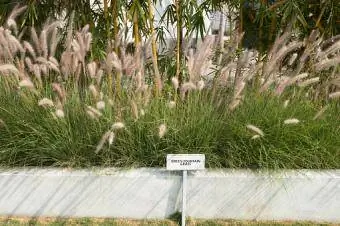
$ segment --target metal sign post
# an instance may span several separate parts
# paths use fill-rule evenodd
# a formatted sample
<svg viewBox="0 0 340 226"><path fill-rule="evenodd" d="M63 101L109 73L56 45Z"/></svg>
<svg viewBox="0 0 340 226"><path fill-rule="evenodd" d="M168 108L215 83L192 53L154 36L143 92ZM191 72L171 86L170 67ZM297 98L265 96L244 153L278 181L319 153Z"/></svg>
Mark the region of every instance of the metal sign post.
<svg viewBox="0 0 340 226"><path fill-rule="evenodd" d="M186 208L187 188L187 171L190 170L204 170L205 168L205 155L201 154L168 154L166 164L167 170L173 170L182 171L182 218L181 220L182 226L186 226Z"/></svg>

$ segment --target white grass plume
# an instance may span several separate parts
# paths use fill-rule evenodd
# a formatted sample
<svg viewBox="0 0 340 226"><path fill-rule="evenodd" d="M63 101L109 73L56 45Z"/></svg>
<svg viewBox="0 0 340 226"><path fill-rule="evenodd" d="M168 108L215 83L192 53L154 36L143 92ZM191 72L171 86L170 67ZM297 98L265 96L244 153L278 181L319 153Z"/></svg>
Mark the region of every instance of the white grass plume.
<svg viewBox="0 0 340 226"><path fill-rule="evenodd" d="M99 110L103 110L105 107L105 102L101 100L102 101L98 101L96 104L96 108Z"/></svg>
<svg viewBox="0 0 340 226"><path fill-rule="evenodd" d="M299 120L295 118L292 118L284 120L284 124L296 124L300 123L300 120Z"/></svg>
<svg viewBox="0 0 340 226"><path fill-rule="evenodd" d="M19 82L19 87L22 88L34 89L35 88L34 85L30 79L27 78L22 80Z"/></svg>
<svg viewBox="0 0 340 226"><path fill-rule="evenodd" d="M313 77L315 78L311 78L304 81L302 81L297 85L300 87L305 87L311 85L315 83L317 83L321 80L320 79L319 77Z"/></svg>
<svg viewBox="0 0 340 226"><path fill-rule="evenodd" d="M40 100L39 99L38 106L47 107L53 107L54 105L53 101L51 99L47 98L44 98Z"/></svg>
<svg viewBox="0 0 340 226"><path fill-rule="evenodd" d="M158 134L159 138L163 138L165 135L167 131L167 128L165 124L161 124L158 129Z"/></svg>
<svg viewBox="0 0 340 226"><path fill-rule="evenodd" d="M100 95L99 94L96 87L94 86L96 85L91 84L89 87L89 89L94 98L96 98Z"/></svg>
<svg viewBox="0 0 340 226"><path fill-rule="evenodd" d="M19 75L19 70L12 64L2 64L4 65L0 65L0 73L5 74L14 73L12 74Z"/></svg>
<svg viewBox="0 0 340 226"><path fill-rule="evenodd" d="M119 130L125 128L125 127L124 123L120 122L115 122L111 127L112 130Z"/></svg>
<svg viewBox="0 0 340 226"><path fill-rule="evenodd" d="M201 80L197 82L197 88L200 92L205 86L205 83L201 78Z"/></svg>
<svg viewBox="0 0 340 226"><path fill-rule="evenodd" d="M97 146L96 145L95 153L98 154L103 148L105 144L109 139L111 135L112 131L107 131L102 137Z"/></svg>
<svg viewBox="0 0 340 226"><path fill-rule="evenodd" d="M65 114L63 110L61 109L57 109L55 112L55 116L59 118L64 118L65 116Z"/></svg>
<svg viewBox="0 0 340 226"><path fill-rule="evenodd" d="M264 134L262 130L255 126L250 124L249 123L246 127L250 130L256 133L258 134L256 135L263 136L264 136Z"/></svg>
<svg viewBox="0 0 340 226"><path fill-rule="evenodd" d="M285 101L283 105L284 108L287 108L289 104L290 100L288 99L286 100Z"/></svg>
<svg viewBox="0 0 340 226"><path fill-rule="evenodd" d="M176 102L174 101L170 101L170 103L169 101L167 105L169 109L170 108L171 109L176 107Z"/></svg>
<svg viewBox="0 0 340 226"><path fill-rule="evenodd" d="M102 115L102 113L98 110L95 108L91 106L87 106L87 111L92 112L95 117L101 117ZM93 114L89 113L87 113L91 116Z"/></svg>
<svg viewBox="0 0 340 226"><path fill-rule="evenodd" d="M171 80L173 86L176 91L179 87L179 81L177 77L172 77Z"/></svg>
<svg viewBox="0 0 340 226"><path fill-rule="evenodd" d="M335 99L340 97L340 91L338 91L336 92L330 93L329 96L330 99Z"/></svg>

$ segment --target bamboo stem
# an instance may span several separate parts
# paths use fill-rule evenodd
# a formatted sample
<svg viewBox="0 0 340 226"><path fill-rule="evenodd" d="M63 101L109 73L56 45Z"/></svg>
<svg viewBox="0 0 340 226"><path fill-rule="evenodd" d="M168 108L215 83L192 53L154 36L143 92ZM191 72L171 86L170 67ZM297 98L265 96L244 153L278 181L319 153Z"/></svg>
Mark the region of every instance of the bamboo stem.
<svg viewBox="0 0 340 226"><path fill-rule="evenodd" d="M151 39L152 51L152 55L153 67L155 75L154 80L154 90L155 96L158 96L161 89L161 80L158 65L157 47L156 38L155 40L154 21L154 12L153 5L151 0L148 0L149 16L149 22Z"/></svg>
<svg viewBox="0 0 340 226"><path fill-rule="evenodd" d="M182 12L181 4L181 0L175 0L176 15L177 23L177 40L176 49L177 47L176 54L176 76L181 84L182 81L181 70L182 51L182 21L181 10Z"/></svg>

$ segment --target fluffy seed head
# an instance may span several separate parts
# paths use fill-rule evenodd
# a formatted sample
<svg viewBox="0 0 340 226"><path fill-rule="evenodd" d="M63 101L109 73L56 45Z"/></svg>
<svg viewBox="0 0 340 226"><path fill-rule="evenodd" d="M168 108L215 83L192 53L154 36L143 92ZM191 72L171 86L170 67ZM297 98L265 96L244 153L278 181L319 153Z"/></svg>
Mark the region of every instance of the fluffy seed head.
<svg viewBox="0 0 340 226"><path fill-rule="evenodd" d="M284 122L284 124L298 124L300 121L299 120L295 118L290 118L292 119L286 119Z"/></svg>
<svg viewBox="0 0 340 226"><path fill-rule="evenodd" d="M329 95L330 100L331 99L335 99L340 97L340 91L336 92L334 92L330 94Z"/></svg>
<svg viewBox="0 0 340 226"><path fill-rule="evenodd" d="M102 137L97 146L95 152L97 154L102 150L106 142L106 140L107 142L112 132L111 131L107 131Z"/></svg>
<svg viewBox="0 0 340 226"><path fill-rule="evenodd" d="M174 108L176 106L176 102L175 101L171 101L167 104L170 109Z"/></svg>
<svg viewBox="0 0 340 226"><path fill-rule="evenodd" d="M102 113L95 108L91 106L87 106L87 110L92 112L96 117L101 117L102 115Z"/></svg>
<svg viewBox="0 0 340 226"><path fill-rule="evenodd" d="M95 99L96 98L98 97L98 92L96 88L92 83L89 87L89 89Z"/></svg>
<svg viewBox="0 0 340 226"><path fill-rule="evenodd" d="M41 99L38 103L38 106L49 107L53 107L54 105L53 101L52 100L47 98L45 98Z"/></svg>
<svg viewBox="0 0 340 226"><path fill-rule="evenodd" d="M176 91L179 87L179 82L177 77L172 77L171 81L174 88Z"/></svg>
<svg viewBox="0 0 340 226"><path fill-rule="evenodd" d="M112 144L114 140L115 136L114 132L110 131L108 139L108 144L111 145L112 145Z"/></svg>
<svg viewBox="0 0 340 226"><path fill-rule="evenodd" d="M159 127L159 129L158 134L159 138L163 138L167 130L166 125L165 124L161 124Z"/></svg>
<svg viewBox="0 0 340 226"><path fill-rule="evenodd" d="M23 87L31 89L34 89L34 84L28 79L24 79L19 82L19 87L23 88Z"/></svg>
<svg viewBox="0 0 340 226"><path fill-rule="evenodd" d="M125 128L125 125L121 122L117 122L113 124L111 128L113 130L117 130Z"/></svg>
<svg viewBox="0 0 340 226"><path fill-rule="evenodd" d="M197 86L198 90L200 91L204 88L205 84L203 80L199 80L201 81L198 81Z"/></svg>
<svg viewBox="0 0 340 226"><path fill-rule="evenodd" d="M262 130L255 126L250 124L249 123L246 127L250 130L256 133L261 136L264 136L264 134Z"/></svg>
<svg viewBox="0 0 340 226"><path fill-rule="evenodd" d="M252 136L252 138L250 139L254 140L260 138L261 136L257 134L257 135Z"/></svg>
<svg viewBox="0 0 340 226"><path fill-rule="evenodd" d="M300 87L305 87L312 84L319 82L320 78L318 77L314 77L316 78L312 78L304 81L300 83L299 84Z"/></svg>
<svg viewBox="0 0 340 226"><path fill-rule="evenodd" d="M283 106L285 107L283 108L287 108L288 105L290 101L289 99L285 101Z"/></svg>
<svg viewBox="0 0 340 226"><path fill-rule="evenodd" d="M64 118L65 116L64 111L61 109L57 109L55 113L55 115L59 118Z"/></svg>
<svg viewBox="0 0 340 226"><path fill-rule="evenodd" d="M96 103L96 108L100 110L104 109L105 107L105 102L104 101L100 101Z"/></svg>

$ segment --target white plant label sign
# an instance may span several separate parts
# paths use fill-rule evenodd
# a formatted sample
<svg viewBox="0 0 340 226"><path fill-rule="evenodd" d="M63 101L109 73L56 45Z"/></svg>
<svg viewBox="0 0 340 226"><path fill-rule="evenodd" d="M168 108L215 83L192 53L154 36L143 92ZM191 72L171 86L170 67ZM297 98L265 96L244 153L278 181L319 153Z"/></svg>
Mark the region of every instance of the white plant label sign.
<svg viewBox="0 0 340 226"><path fill-rule="evenodd" d="M203 154L167 154L167 158L166 165L167 170L180 170L178 171L185 170L204 170L205 168L205 155Z"/></svg>

